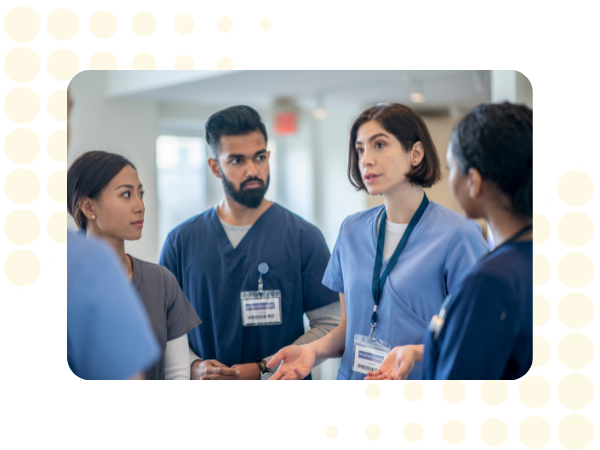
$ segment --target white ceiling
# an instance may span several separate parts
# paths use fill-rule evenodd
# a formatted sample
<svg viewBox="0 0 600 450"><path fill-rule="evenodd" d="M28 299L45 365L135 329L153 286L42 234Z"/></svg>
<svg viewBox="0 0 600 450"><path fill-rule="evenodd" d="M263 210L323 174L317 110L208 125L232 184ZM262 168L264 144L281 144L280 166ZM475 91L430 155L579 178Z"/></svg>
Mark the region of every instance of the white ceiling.
<svg viewBox="0 0 600 450"><path fill-rule="evenodd" d="M178 78L158 84L149 83L147 89L140 89L139 82L134 90L121 89L117 94L113 91L111 96L149 99L172 103L201 104L248 104L258 106L271 106L277 97L293 97L300 105L308 108L350 103L371 104L384 101L388 102L395 101L410 104L416 109L427 110L445 110L453 108L467 109L490 100L490 71L240 71L230 72L216 71L212 77L203 72L202 78ZM414 104L409 101L409 93L419 90L425 95L425 103Z"/></svg>

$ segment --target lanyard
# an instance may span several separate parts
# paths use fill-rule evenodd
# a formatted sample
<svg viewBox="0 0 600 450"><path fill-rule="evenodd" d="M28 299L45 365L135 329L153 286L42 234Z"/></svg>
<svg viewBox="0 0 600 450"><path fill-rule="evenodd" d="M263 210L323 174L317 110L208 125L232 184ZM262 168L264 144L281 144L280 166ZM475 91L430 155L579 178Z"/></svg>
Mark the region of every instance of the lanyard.
<svg viewBox="0 0 600 450"><path fill-rule="evenodd" d="M375 305L371 319L371 332L369 336L370 339L375 339L374 332L377 321L377 310L386 280L391 270L397 261L400 254L405 247L410 236L423 214L429 203L429 199L425 193L422 202L410 221L384 272L381 275L381 265L382 265L386 223L386 212L384 208L381 220L379 232L372 284L372 292Z"/></svg>
<svg viewBox="0 0 600 450"><path fill-rule="evenodd" d="M452 294L449 294L441 305L440 312L438 315L434 315L429 325L429 329L433 334L433 339L437 340L443 326L446 313L446 309L448 305L452 298ZM513 242L521 236L532 230L532 224L524 228L500 245L480 259L480 261L482 260L503 246L509 243Z"/></svg>

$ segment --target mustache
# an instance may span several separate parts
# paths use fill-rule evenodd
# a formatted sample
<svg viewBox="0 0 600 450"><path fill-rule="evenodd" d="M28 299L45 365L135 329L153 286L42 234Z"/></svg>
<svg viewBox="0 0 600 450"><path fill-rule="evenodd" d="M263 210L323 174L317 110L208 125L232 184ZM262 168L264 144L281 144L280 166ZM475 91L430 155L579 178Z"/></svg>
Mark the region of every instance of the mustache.
<svg viewBox="0 0 600 450"><path fill-rule="evenodd" d="M258 182L262 185L260 186L264 188L265 184L263 180L257 177L253 177L251 178L250 178L241 183L240 188L240 190L244 188L245 186L251 182Z"/></svg>

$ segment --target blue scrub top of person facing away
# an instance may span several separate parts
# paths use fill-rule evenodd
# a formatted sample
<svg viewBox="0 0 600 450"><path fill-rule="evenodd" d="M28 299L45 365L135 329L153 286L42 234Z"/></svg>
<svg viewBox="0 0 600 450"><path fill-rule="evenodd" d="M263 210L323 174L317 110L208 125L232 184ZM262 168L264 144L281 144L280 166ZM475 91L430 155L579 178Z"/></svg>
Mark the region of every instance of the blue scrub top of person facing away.
<svg viewBox="0 0 600 450"><path fill-rule="evenodd" d="M446 295L479 258L489 251L478 223L430 201L389 275L383 290L377 312L376 337L391 344L392 348L396 346L422 344L425 331L431 317L437 313ZM368 336L371 329L371 317L374 305L372 290L372 279L377 247L377 222L384 209L383 205L350 216L343 222L323 280L324 285L337 292L345 294L347 322L345 348L337 379L364 379L365 375L353 371L354 336L358 334ZM421 363L417 361L408 379L421 379ZM381 272L387 267L384 260Z"/></svg>
<svg viewBox="0 0 600 450"><path fill-rule="evenodd" d="M447 306L443 325L436 340L431 332L425 333L425 348L423 360L424 379L446 379L515 380L526 374L532 363L532 338L533 254L532 241L506 243L478 262L451 292L452 296Z"/></svg>
<svg viewBox="0 0 600 450"><path fill-rule="evenodd" d="M234 250L214 207L178 226L169 233L161 254L160 263L173 273L194 308L203 321L202 325L191 330L188 335L191 348L203 359L215 359L228 366L253 362L272 355L304 334L303 316L305 311L310 311L340 300L338 295L320 283L330 255L322 234L316 227L274 202L253 225ZM243 326L241 312L241 292L258 290L259 268L260 263L268 264L268 272L262 276L264 290L281 290L282 323L278 325Z"/></svg>

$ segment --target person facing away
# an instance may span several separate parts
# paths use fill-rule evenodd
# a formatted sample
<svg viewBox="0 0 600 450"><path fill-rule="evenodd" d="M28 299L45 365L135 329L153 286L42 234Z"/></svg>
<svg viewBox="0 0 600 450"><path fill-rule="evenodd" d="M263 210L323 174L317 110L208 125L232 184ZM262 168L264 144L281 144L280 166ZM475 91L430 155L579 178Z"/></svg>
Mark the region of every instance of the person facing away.
<svg viewBox="0 0 600 450"><path fill-rule="evenodd" d="M161 354L146 314L136 294L131 288L114 254L107 245L100 241L84 238L67 229L67 362L72 372L77 376L86 380L133 379L143 379L142 372L156 361ZM67 96L68 121L73 101L68 89Z"/></svg>
<svg viewBox="0 0 600 450"><path fill-rule="evenodd" d="M143 197L143 188L134 165L121 155L100 151L82 153L69 167L67 175L67 187L68 209L81 232L109 243L117 255L130 282L142 301L160 348L160 358L145 370L145 379L189 379L187 332L201 323L200 319L181 290L174 276L164 267L137 259L125 252L124 240L137 240L141 238L145 212Z"/></svg>
<svg viewBox="0 0 600 450"><path fill-rule="evenodd" d="M523 105L504 104L481 105L465 116L454 130L447 152L450 188L455 199L468 217L486 219L496 243L495 249L479 261L453 289L437 315L433 318L425 335L424 345L413 347L399 347L390 353L373 379L402 378L405 373L403 362L407 353L416 353L423 361L424 379L517 379L526 374L532 364L532 311L533 281L532 216L532 168L533 160L532 125L532 110Z"/></svg>
<svg viewBox="0 0 600 450"><path fill-rule="evenodd" d="M212 115L206 123L206 139L212 151L208 164L213 175L222 181L223 198L218 205L184 222L169 233L162 250L159 263L172 271L197 312L207 319L204 325L189 332L191 373L192 379L212 380L219 379L266 379L269 375L266 364L279 348L294 343L308 343L323 336L337 325L340 313L336 295L320 283L330 254L322 234L316 227L279 205L263 198L269 186L269 153L266 149L267 133L258 113L249 106L233 106ZM306 312L310 322L310 330L304 333L303 316Z"/></svg>
<svg viewBox="0 0 600 450"><path fill-rule="evenodd" d="M383 195L384 205L351 215L344 220L322 283L338 293L342 307L340 324L325 337L306 345L285 347L268 363L271 367L283 362L271 379L302 379L309 373L316 359L343 357L337 379L364 379L367 374L376 370L392 347L411 344L421 344L428 320L439 308L447 294L488 249L477 223L428 199L423 189L430 187L440 179L441 168L438 155L425 123L417 113L405 105L393 103L373 106L360 114L350 129L348 177L352 185L373 195ZM422 377L418 362L410 378L417 379Z"/></svg>

